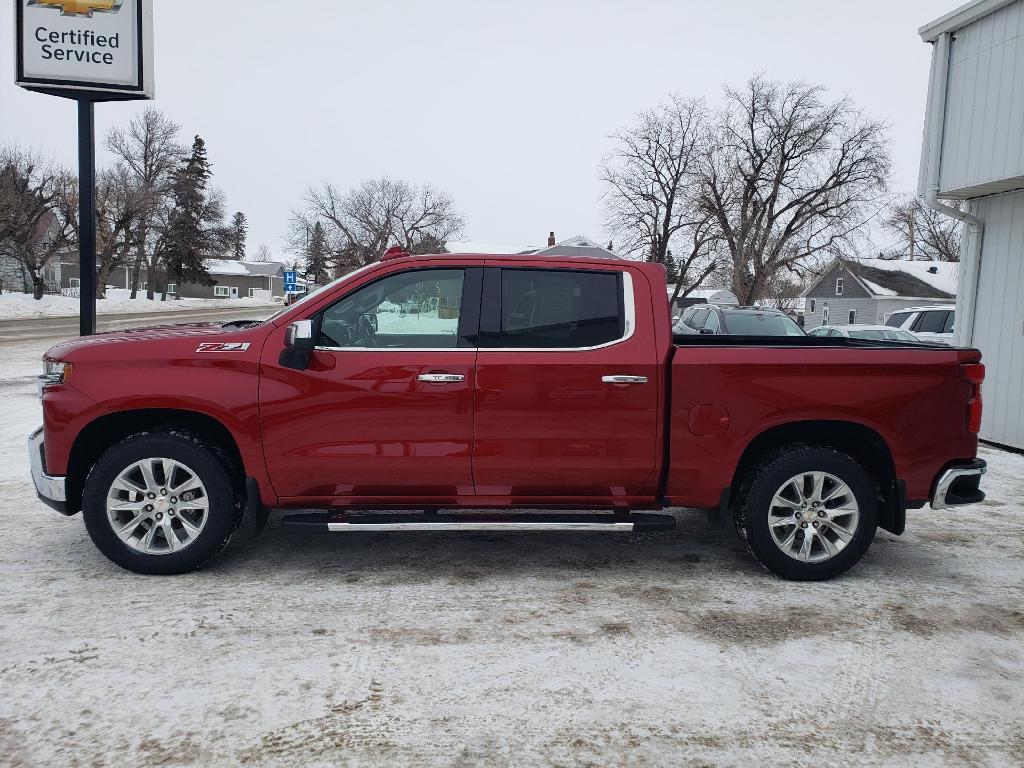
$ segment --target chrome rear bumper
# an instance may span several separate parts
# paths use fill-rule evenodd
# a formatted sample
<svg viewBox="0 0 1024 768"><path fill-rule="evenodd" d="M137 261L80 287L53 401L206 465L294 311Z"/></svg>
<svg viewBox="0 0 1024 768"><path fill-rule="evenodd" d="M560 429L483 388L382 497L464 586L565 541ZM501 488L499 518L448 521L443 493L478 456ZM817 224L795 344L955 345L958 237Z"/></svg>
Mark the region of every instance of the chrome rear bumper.
<svg viewBox="0 0 1024 768"><path fill-rule="evenodd" d="M44 443L44 437L43 428L41 427L29 436L28 441L29 460L33 482L40 499L49 506L61 512L66 514L66 478L46 475L43 449Z"/></svg>
<svg viewBox="0 0 1024 768"><path fill-rule="evenodd" d="M937 481L934 494L931 499L931 509L938 510L968 504L977 503L984 500L985 494L980 489L980 479L987 469L986 461L980 459L976 459L969 463L951 467L942 472Z"/></svg>

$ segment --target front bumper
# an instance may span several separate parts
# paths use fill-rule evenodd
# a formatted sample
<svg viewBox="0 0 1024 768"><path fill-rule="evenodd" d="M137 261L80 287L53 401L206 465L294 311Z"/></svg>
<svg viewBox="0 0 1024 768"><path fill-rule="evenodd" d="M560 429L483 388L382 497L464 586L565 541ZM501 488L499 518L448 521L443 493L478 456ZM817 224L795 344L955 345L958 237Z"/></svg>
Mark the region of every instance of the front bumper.
<svg viewBox="0 0 1024 768"><path fill-rule="evenodd" d="M985 494L980 489L980 479L987 469L987 463L980 459L975 459L970 462L949 467L939 475L931 501L931 509L939 510L962 505L977 503L985 499Z"/></svg>
<svg viewBox="0 0 1024 768"><path fill-rule="evenodd" d="M28 441L29 460L33 482L39 497L44 503L63 514L67 514L66 493L66 478L51 476L45 473L44 435L42 426L29 436Z"/></svg>

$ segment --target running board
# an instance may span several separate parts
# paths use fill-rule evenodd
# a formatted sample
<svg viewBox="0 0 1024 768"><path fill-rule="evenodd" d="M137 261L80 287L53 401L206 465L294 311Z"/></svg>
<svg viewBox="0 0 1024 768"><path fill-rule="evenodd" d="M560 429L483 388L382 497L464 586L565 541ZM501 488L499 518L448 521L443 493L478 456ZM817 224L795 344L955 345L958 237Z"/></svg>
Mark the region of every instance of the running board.
<svg viewBox="0 0 1024 768"><path fill-rule="evenodd" d="M287 530L323 533L332 532L447 531L567 531L594 532L637 532L674 530L675 518L670 515L648 514L632 514L625 516L610 514L530 514L516 515L442 514L354 514L320 512L287 515L282 520L282 527Z"/></svg>

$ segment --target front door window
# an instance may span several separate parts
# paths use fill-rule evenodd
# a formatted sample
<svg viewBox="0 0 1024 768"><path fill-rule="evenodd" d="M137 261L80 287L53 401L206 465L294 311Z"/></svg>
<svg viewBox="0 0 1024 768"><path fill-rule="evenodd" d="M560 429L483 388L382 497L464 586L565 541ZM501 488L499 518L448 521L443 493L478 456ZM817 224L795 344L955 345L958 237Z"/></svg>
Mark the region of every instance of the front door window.
<svg viewBox="0 0 1024 768"><path fill-rule="evenodd" d="M429 269L395 274L357 290L323 312L318 347L335 348L447 349L459 347L459 326L464 279L464 269Z"/></svg>

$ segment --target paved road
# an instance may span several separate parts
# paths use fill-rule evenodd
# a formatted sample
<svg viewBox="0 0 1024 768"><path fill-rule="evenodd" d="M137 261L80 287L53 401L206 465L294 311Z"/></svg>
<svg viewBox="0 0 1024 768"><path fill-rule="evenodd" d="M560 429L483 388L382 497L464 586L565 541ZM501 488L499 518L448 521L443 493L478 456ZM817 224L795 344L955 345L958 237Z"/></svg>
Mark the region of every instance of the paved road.
<svg viewBox="0 0 1024 768"><path fill-rule="evenodd" d="M274 313L279 307L248 307L236 309L205 309L133 314L101 315L97 323L99 331L106 331L165 324L200 322L225 322L242 319L262 320ZM36 340L57 340L77 336L79 329L77 316L0 321L0 344Z"/></svg>

